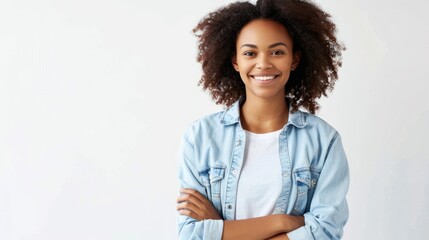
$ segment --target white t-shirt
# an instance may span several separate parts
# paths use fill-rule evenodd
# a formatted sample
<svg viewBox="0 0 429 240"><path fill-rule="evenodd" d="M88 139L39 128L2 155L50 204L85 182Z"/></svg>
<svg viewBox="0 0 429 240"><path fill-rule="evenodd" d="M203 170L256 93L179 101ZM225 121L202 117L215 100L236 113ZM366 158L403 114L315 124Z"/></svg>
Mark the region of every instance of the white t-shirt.
<svg viewBox="0 0 429 240"><path fill-rule="evenodd" d="M282 185L281 170L281 166L279 154L279 135L281 130L273 132L258 134L246 131L246 144L242 170L239 177L238 184L236 208L236 220L265 216L273 213L275 204L280 194Z"/></svg>

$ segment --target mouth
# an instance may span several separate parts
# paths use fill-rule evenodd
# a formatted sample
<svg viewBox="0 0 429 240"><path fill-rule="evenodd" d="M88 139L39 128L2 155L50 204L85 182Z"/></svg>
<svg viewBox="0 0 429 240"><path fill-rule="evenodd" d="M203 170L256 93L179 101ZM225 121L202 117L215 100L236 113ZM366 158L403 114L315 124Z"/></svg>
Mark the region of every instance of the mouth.
<svg viewBox="0 0 429 240"><path fill-rule="evenodd" d="M280 75L250 75L250 77L258 81L263 81L263 82L272 80L278 77Z"/></svg>

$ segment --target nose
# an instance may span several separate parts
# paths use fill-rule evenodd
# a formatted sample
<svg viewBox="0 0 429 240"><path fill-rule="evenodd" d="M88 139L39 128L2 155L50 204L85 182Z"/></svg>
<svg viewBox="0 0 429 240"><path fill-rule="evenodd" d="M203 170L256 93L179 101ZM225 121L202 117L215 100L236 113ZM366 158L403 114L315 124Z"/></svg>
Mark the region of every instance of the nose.
<svg viewBox="0 0 429 240"><path fill-rule="evenodd" d="M265 54L260 54L257 61L257 68L260 69L268 69L272 67L272 65L270 61L269 56L268 56Z"/></svg>

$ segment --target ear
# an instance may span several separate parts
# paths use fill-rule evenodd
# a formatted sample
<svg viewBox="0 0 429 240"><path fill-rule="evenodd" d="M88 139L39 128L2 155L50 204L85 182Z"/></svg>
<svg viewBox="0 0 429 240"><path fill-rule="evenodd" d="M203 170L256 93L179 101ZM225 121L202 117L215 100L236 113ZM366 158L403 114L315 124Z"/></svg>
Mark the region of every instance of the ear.
<svg viewBox="0 0 429 240"><path fill-rule="evenodd" d="M236 56L235 55L233 56L231 62L232 60L232 64L234 68L237 72L239 72L239 68L237 62Z"/></svg>
<svg viewBox="0 0 429 240"><path fill-rule="evenodd" d="M300 61L301 56L301 52L299 51L297 51L293 53L292 65L291 66L291 71L295 70L298 66Z"/></svg>

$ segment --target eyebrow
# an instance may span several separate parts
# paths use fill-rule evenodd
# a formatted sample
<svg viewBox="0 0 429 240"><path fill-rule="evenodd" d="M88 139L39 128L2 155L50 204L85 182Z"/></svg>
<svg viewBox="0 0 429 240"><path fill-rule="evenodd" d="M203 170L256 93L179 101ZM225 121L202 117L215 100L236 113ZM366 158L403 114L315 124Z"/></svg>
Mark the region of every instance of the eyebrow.
<svg viewBox="0 0 429 240"><path fill-rule="evenodd" d="M281 45L285 46L287 49L287 45L285 43L281 42L276 42L278 43L274 43L270 45L269 44L269 48L273 48ZM239 48L248 47L253 48L257 48L257 46L252 44L245 44L243 45Z"/></svg>

